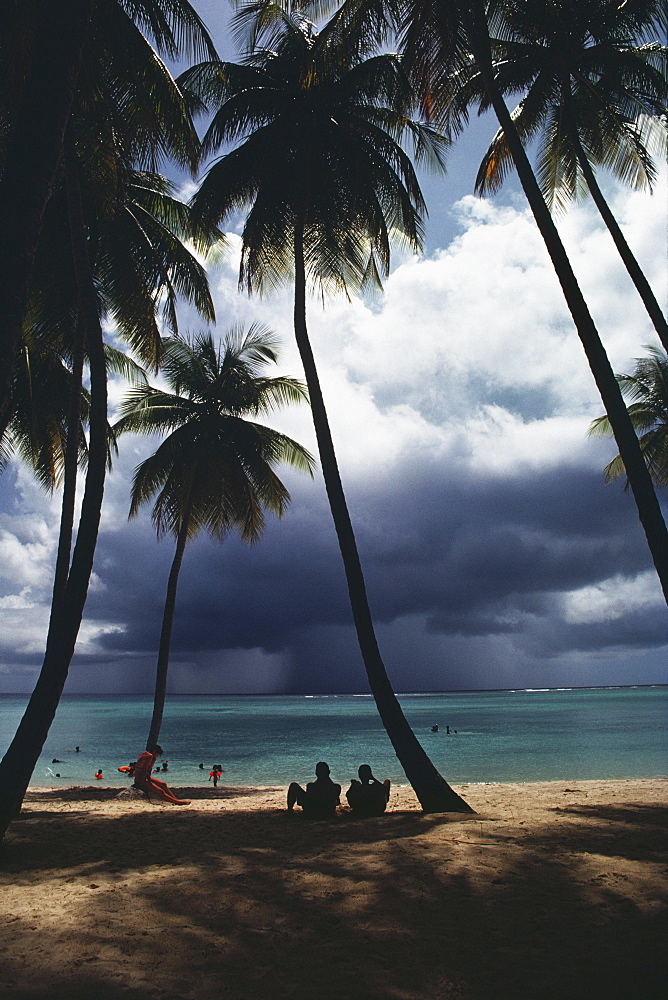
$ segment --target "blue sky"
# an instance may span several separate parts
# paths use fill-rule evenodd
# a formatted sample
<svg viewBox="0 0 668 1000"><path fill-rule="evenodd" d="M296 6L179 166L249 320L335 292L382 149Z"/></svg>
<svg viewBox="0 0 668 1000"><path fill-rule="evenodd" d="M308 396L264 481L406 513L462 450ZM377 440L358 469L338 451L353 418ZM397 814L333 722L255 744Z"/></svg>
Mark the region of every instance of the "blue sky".
<svg viewBox="0 0 668 1000"><path fill-rule="evenodd" d="M587 428L602 406L538 232L514 183L497 198L483 201L471 195L478 159L496 127L484 120L463 135L451 155L447 177L424 184L430 213L424 256L397 259L383 297L373 301L311 303L309 323L382 649L394 686L401 691L633 683L667 683L668 617L631 498L618 483L604 486L602 469L616 451L611 441L587 438ZM283 522L271 522L261 543L250 549L231 537L221 545L202 537L190 546L184 559L174 633L170 687L171 691L365 691L366 682L352 630L342 571L321 481L289 475L292 504ZM127 438L108 482L98 551L85 619L66 691L150 691L172 543L155 541L148 513L127 524L129 482L134 467L157 443ZM44 496L25 469L13 464L0 479L0 692L30 691L41 661L58 524L59 498ZM558 224L616 372L627 371L655 336L594 208L585 203L572 207ZM664 305L666 301L665 172L653 197L603 182L625 234ZM299 376L299 360L292 342L290 289L258 301L237 294L235 254L211 273L220 334L234 322L266 321L284 343L280 370ZM309 413L305 408L275 415L276 426L314 448ZM221 4L196 3L215 35ZM182 331L199 329L197 318L183 310ZM116 406L125 388L114 381L110 397Z"/></svg>

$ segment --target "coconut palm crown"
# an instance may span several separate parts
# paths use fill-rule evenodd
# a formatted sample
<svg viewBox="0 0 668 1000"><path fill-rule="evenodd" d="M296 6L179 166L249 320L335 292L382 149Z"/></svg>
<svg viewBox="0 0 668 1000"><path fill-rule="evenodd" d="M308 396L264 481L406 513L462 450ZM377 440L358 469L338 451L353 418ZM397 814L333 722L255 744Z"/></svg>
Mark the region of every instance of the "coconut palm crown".
<svg viewBox="0 0 668 1000"><path fill-rule="evenodd" d="M172 393L145 386L135 386L120 407L120 420L113 426L117 435L130 432L144 434L169 433L153 455L139 465L133 479L130 516L136 516L142 506L157 495L151 516L159 537L167 532L177 537L185 527L188 540L204 529L219 540L235 527L245 541L256 542L265 525L264 509L283 516L290 496L273 469L280 462L312 474L315 460L301 444L271 428L247 419L283 406L308 401L306 389L301 381L284 376L268 377L261 374L267 363L277 361L277 343L264 326L254 323L247 331L232 329L219 347L210 333L202 333L190 340L178 337L164 339L162 371Z"/></svg>
<svg viewBox="0 0 668 1000"><path fill-rule="evenodd" d="M665 160L668 135L665 116L668 100L666 49L657 39L661 36L660 20L666 6L654 0L635 0L622 4L615 0L568 0L547 4L507 0L499 5L503 14L494 48L496 81L505 94L521 92L522 99L513 113L514 124L524 143L537 139L537 176L546 201L553 210L562 211L571 199L591 194L664 346L668 350L668 323L599 186L595 169L600 166L631 187L652 189L657 177L656 159ZM483 159L476 181L477 193L497 191L513 162L504 132L499 130ZM478 73L460 89L459 100L465 102L480 83ZM481 110L489 104L481 93Z"/></svg>
<svg viewBox="0 0 668 1000"><path fill-rule="evenodd" d="M548 204L563 209L571 198L586 195L587 189L578 157L577 143L581 144L589 162L609 169L620 180L635 187L652 189L657 175L653 155L665 155L666 127L660 119L668 102L665 47L656 40L643 40L652 28L659 34L658 16L662 6L654 0L635 0L631 4L604 0L563 0L558 4L524 4L504 0L503 36L494 40L496 81L505 93L522 93L522 99L514 113L515 124L526 142L538 137L538 176ZM513 161L501 134L497 135L482 164L477 183L480 190L497 190Z"/></svg>
<svg viewBox="0 0 668 1000"><path fill-rule="evenodd" d="M249 291L261 291L292 279L295 226L303 226L306 278L322 292L333 290L355 291L368 284L378 284L389 268L391 240L401 240L415 249L420 247L425 206L413 165L399 141L410 136L418 159L442 167L445 141L435 129L408 117L415 98L397 57L389 53L368 59L353 56L342 61L342 47L335 18L318 33L310 22L268 4L263 12L270 25L263 39L266 46L252 51L241 64L208 62L191 68L179 78L180 85L215 112L202 142L205 156L230 142L237 145L212 165L193 201L194 215L214 224L249 208L244 229L240 284Z"/></svg>

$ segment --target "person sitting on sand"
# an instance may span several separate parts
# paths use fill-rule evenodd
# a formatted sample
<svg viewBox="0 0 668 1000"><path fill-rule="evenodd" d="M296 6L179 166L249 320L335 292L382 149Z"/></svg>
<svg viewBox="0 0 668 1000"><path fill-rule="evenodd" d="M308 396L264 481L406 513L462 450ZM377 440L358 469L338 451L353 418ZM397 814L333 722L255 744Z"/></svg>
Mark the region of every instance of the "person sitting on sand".
<svg viewBox="0 0 668 1000"><path fill-rule="evenodd" d="M378 816L384 813L389 799L390 789L390 780L387 779L382 783L375 778L369 765L363 763L358 770L359 781L353 779L350 787L346 794L347 800L354 815L363 817Z"/></svg>
<svg viewBox="0 0 668 1000"><path fill-rule="evenodd" d="M287 796L287 809L292 811L295 803L300 804L305 816L311 818L322 819L334 817L340 801L341 786L333 782L330 777L330 769L327 763L321 761L317 763L315 770L316 776L316 782L308 782L305 789L296 782L292 782L289 786Z"/></svg>
<svg viewBox="0 0 668 1000"><path fill-rule="evenodd" d="M134 774L134 786L146 792L150 799L151 793L155 794L164 801L177 805L189 805L191 800L182 800L177 798L166 783L153 777L152 772L156 759L163 751L159 745L151 744L139 757L135 765Z"/></svg>

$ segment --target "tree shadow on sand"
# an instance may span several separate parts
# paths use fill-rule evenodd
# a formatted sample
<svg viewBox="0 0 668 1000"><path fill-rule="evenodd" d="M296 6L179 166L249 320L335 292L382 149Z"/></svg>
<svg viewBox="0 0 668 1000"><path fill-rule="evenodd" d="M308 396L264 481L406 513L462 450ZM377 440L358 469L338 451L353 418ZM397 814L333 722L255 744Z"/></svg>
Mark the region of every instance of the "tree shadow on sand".
<svg viewBox="0 0 668 1000"><path fill-rule="evenodd" d="M129 785L125 787L74 786L65 788L43 789L39 791L27 791L24 802L66 802L70 801L81 802L83 792L87 801L108 801L125 796L134 789ZM174 787L175 792L181 797L186 797L192 800L215 800L235 798L252 798L265 795L269 792L276 791L276 788L249 787L236 787L219 785L216 789L212 786L203 787L187 786ZM138 791L136 796L141 799L147 797ZM163 777L169 778L169 773L160 772Z"/></svg>
<svg viewBox="0 0 668 1000"><path fill-rule="evenodd" d="M141 998L259 1000L319 997L323 1000L488 1000L515 996L521 1000L644 1000L662 995L666 928L665 893L641 908L625 896L608 864L603 883L589 862L617 831L618 864L646 860L653 867L660 857L655 845L666 810L622 804L614 808L572 807L519 842L496 820L393 812L371 820L310 823L287 812L155 810L110 817L52 814L48 824L27 812L15 827L4 858L7 877L46 888L52 879L69 887L68 918L38 921L39 933L30 937L30 919L24 916L6 925L7 951L0 979L10 1000ZM30 944L30 989L25 986L16 940ZM77 933L75 956L63 945Z"/></svg>

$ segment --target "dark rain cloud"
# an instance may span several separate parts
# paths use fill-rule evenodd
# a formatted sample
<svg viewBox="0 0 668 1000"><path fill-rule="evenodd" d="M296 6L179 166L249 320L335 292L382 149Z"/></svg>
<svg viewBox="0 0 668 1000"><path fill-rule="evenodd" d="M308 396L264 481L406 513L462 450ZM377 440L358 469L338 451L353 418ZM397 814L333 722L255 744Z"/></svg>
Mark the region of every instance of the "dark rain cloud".
<svg viewBox="0 0 668 1000"><path fill-rule="evenodd" d="M508 641L522 656L551 659L577 650L662 645L668 642L668 624L655 611L630 609L613 621L567 622L562 618L560 594L601 584L615 575L633 576L650 568L650 561L630 497L617 485L604 487L599 472L576 467L510 477L480 477L416 462L402 467L402 476L368 483L349 494L374 617L381 633L403 621L421 621L421 636L445 642ZM183 564L173 638L173 658L210 664L206 654L255 649L285 656L285 687L296 690L364 690L365 682L353 635L342 567L321 481L293 486L294 502L284 522L271 522L260 544L249 548L231 536L221 546L201 537L188 548ZM87 616L124 623L123 634L109 633L100 640L110 659L142 654L149 664L155 651L173 543L170 539L155 543L147 517L122 532L102 534L97 552L105 587L90 594ZM405 688L412 672L389 651L388 659L399 672L398 683ZM413 686L429 686L430 671ZM458 673L470 677L470 663ZM493 668L486 681L495 686Z"/></svg>

